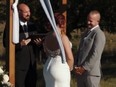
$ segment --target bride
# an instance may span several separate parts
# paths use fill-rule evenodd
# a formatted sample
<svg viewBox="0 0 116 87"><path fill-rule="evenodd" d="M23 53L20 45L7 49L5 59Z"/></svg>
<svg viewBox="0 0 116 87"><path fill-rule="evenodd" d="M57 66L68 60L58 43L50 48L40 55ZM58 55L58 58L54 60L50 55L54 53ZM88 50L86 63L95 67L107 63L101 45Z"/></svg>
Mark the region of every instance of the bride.
<svg viewBox="0 0 116 87"><path fill-rule="evenodd" d="M56 36L54 31L51 29L47 36L46 36L43 44L44 48L44 50L47 56L47 60L44 66L43 73L45 81L46 87L70 87L70 84L71 76L70 72L73 68L73 63L74 61L70 42L64 31L65 19L65 17L60 13L55 13L55 18L58 30L61 36L61 39L64 47L66 58L66 62L64 63L62 63L62 59L61 52ZM47 25L47 28L50 29L50 22L48 27Z"/></svg>

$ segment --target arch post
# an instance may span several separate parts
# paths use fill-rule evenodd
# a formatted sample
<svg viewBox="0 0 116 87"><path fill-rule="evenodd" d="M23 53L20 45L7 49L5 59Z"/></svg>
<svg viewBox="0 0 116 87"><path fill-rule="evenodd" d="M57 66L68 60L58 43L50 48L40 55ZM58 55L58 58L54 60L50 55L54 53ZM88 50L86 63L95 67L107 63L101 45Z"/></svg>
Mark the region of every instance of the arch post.
<svg viewBox="0 0 116 87"><path fill-rule="evenodd" d="M9 14L8 19L8 23L9 27L8 25L9 31L9 35L8 33L9 37L9 57L8 55L9 59L9 76L10 82L13 86L14 87L15 87L15 43L14 45L12 41L12 37L13 33L12 35L13 29L13 12L12 7L11 7L14 1L15 0L10 0L6 3L8 4L8 8L9 12L8 10Z"/></svg>

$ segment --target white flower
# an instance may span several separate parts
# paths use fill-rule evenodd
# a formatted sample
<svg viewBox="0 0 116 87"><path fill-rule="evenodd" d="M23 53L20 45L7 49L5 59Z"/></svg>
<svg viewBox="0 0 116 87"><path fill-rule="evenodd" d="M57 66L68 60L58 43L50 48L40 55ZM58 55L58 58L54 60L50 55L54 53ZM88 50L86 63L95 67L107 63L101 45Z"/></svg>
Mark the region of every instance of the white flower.
<svg viewBox="0 0 116 87"><path fill-rule="evenodd" d="M9 76L6 74L4 74L3 77L3 81L1 82L6 83L9 81Z"/></svg>
<svg viewBox="0 0 116 87"><path fill-rule="evenodd" d="M4 72L2 69L2 67L0 67L0 74L3 74Z"/></svg>
<svg viewBox="0 0 116 87"><path fill-rule="evenodd" d="M12 87L10 82L9 81L9 77L3 69L2 65L1 67L0 65L0 86L5 87Z"/></svg>

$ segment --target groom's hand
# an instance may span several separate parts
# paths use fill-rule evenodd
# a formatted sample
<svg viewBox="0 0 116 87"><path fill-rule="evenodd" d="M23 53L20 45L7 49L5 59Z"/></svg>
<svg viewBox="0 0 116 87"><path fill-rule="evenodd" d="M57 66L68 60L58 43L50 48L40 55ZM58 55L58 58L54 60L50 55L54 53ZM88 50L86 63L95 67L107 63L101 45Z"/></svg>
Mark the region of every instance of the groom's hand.
<svg viewBox="0 0 116 87"><path fill-rule="evenodd" d="M81 66L77 67L75 67L75 73L78 75L82 75L86 70Z"/></svg>

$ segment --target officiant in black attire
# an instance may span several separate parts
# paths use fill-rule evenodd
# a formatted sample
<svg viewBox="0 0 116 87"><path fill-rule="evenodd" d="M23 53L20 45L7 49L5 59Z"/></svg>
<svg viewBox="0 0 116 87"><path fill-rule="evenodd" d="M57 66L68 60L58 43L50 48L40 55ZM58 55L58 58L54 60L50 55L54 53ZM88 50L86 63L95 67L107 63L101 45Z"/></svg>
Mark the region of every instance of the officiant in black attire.
<svg viewBox="0 0 116 87"><path fill-rule="evenodd" d="M15 87L36 87L36 77L37 79L36 72L36 62L35 51L36 47L38 50L38 46L36 45L40 45L42 42L40 38L38 37L37 39L33 39L29 37L30 35L30 33L38 31L35 29L37 29L35 25L31 22L29 21L30 17L31 14L30 9L25 3L21 3L18 5L19 17L20 22L19 20L20 27L19 30L19 42L20 43L16 44L15 49ZM7 37L5 31L7 31L7 29L5 29L3 37L3 43L5 47L7 43L8 44L6 40Z"/></svg>

